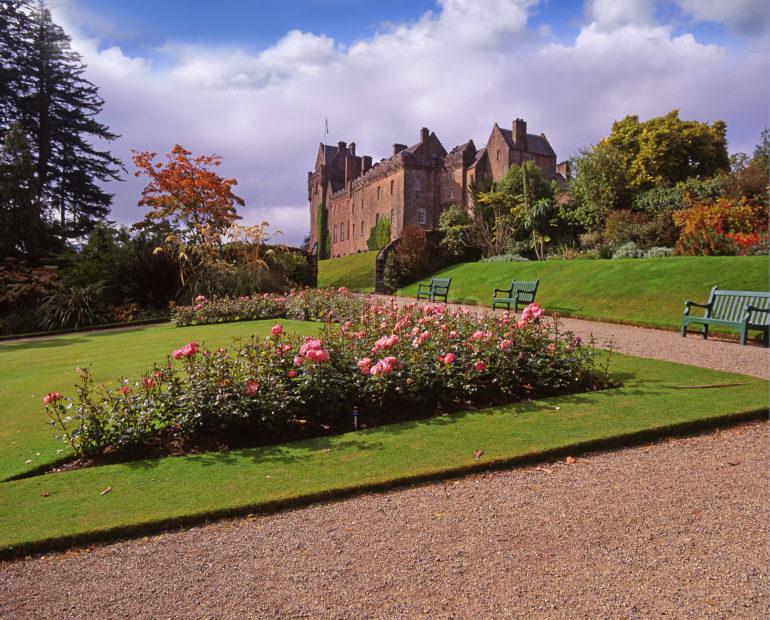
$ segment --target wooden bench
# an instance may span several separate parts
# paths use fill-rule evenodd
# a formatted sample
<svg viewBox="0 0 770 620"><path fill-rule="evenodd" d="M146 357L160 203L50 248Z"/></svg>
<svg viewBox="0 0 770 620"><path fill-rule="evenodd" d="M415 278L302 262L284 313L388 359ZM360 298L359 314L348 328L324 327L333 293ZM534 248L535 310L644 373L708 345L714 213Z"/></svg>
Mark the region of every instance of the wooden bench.
<svg viewBox="0 0 770 620"><path fill-rule="evenodd" d="M505 305L508 310L513 303L514 308L514 312L518 312L518 308L519 304L527 305L535 301L535 297L539 284L539 279L534 281L522 281L512 280L509 289L493 289L492 308L494 309L498 304ZM498 297L498 293L503 293L504 296Z"/></svg>
<svg viewBox="0 0 770 620"><path fill-rule="evenodd" d="M764 331L766 340L770 323L770 293L765 292L720 290L716 286L712 288L707 304L701 304L686 300L681 326L681 335L686 336L688 326L692 324L701 324L703 328L701 333L704 339L708 338L709 325L734 328L739 331L741 344L745 345L749 329ZM695 316L690 314L692 307L703 308L704 312L702 316Z"/></svg>
<svg viewBox="0 0 770 620"><path fill-rule="evenodd" d="M447 302L448 291L452 280L452 278L432 278L429 284L418 283L417 295L417 299L425 298L433 302L438 298L442 298L445 303Z"/></svg>

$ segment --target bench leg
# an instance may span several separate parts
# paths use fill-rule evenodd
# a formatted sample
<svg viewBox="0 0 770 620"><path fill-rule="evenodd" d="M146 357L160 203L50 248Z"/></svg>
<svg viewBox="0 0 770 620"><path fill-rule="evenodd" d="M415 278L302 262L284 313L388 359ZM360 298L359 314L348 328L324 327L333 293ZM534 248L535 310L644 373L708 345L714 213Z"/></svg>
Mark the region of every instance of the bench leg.
<svg viewBox="0 0 770 620"><path fill-rule="evenodd" d="M740 344L742 345L746 345L747 337L747 328L744 326L740 331Z"/></svg>
<svg viewBox="0 0 770 620"><path fill-rule="evenodd" d="M687 331L687 324L683 321L682 321L680 333L682 337L686 337Z"/></svg>
<svg viewBox="0 0 770 620"><path fill-rule="evenodd" d="M708 324L703 326L702 338L705 340L708 338L709 328Z"/></svg>

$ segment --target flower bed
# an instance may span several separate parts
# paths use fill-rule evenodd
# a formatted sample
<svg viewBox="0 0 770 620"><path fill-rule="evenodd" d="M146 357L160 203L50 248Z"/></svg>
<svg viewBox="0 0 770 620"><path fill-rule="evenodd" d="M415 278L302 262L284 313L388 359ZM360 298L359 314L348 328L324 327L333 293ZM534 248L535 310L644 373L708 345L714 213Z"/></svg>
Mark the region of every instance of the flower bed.
<svg viewBox="0 0 770 620"><path fill-rule="evenodd" d="M95 385L88 371L82 369L76 404L56 393L48 394L45 409L77 454L89 456L152 450L178 451L221 445L257 445L298 437L350 430L355 409L362 424L369 426L428 416L472 406L602 388L607 385L606 367L602 373L595 366L594 351L571 334L559 332L553 321L542 316L542 309L534 303L525 309L518 321L508 314L479 317L464 311L450 311L444 306L392 305L373 303L341 323L327 323L317 339L285 334L280 324L274 326L270 337L247 341L234 350L208 351L193 341L172 352L166 365L154 368L135 381L124 380L117 390ZM69 416L70 406L78 415Z"/></svg>
<svg viewBox="0 0 770 620"><path fill-rule="evenodd" d="M196 298L194 305L173 307L172 323L177 326L199 325L240 321L284 318L298 320L310 320L333 321L352 316L360 316L366 306L363 300L348 293L346 287L335 291L331 289L310 289L292 290L287 295L265 294L257 294L235 298L231 297L208 299L202 295Z"/></svg>

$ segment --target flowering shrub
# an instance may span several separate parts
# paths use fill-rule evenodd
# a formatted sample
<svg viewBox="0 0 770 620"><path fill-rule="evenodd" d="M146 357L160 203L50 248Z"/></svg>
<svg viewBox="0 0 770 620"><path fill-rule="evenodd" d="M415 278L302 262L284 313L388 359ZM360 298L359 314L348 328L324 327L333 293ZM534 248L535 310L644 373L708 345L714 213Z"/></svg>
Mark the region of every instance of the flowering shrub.
<svg viewBox="0 0 770 620"><path fill-rule="evenodd" d="M562 333L536 303L525 308L519 320L509 314L479 317L464 311L452 311L443 306L369 304L339 323L326 323L319 337L288 335L278 323L267 338L245 341L237 349L209 351L193 341L172 352L165 365L154 368L135 381L122 381L118 389L96 386L87 370L82 370L76 403L67 404L61 395L47 395L46 408L53 423L63 428L65 438L79 455L95 455L164 446L183 450L213 441L252 445L349 429L353 408L357 408L366 426L431 415L475 404L486 404L603 387L607 378L595 370L593 350L569 333ZM68 406L77 414L65 416Z"/></svg>
<svg viewBox="0 0 770 620"><path fill-rule="evenodd" d="M199 325L240 321L284 318L302 320L339 321L340 317L359 316L363 310L365 302L351 294L343 287L336 291L329 289L309 289L293 290L284 295L270 294L254 294L250 296L217 298L209 299L201 295L195 298L193 305L173 307L172 323L177 326Z"/></svg>
<svg viewBox="0 0 770 620"><path fill-rule="evenodd" d="M674 223L680 228L680 236L676 246L676 253L686 255L728 255L737 253L736 243L740 246L735 236L759 232L766 234L768 226L767 217L764 207L752 204L744 200L735 201L727 198L719 198L712 202L695 202L689 208L678 211L673 214Z"/></svg>

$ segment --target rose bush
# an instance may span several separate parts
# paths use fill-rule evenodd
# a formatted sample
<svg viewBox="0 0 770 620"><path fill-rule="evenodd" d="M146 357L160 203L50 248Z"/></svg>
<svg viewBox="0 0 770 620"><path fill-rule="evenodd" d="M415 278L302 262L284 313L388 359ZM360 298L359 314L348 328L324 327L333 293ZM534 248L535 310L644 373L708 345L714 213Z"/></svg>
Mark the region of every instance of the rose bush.
<svg viewBox="0 0 770 620"><path fill-rule="evenodd" d="M175 306L172 310L172 323L177 326L199 325L240 321L284 318L302 320L338 321L340 317L359 316L364 309L364 301L352 295L344 287L336 291L329 289L307 289L293 290L284 295L270 294L255 294L250 296L213 298L209 299L201 295L196 298L194 304L189 306Z"/></svg>
<svg viewBox="0 0 770 620"><path fill-rule="evenodd" d="M164 366L156 367L135 381L124 380L118 389L96 386L87 370L83 371L76 402L66 405L60 397L46 404L48 412L78 455L93 455L162 446L184 450L214 441L242 445L264 444L297 437L349 430L353 408L359 410L363 424L372 426L480 405L601 388L608 384L606 376L595 367L594 350L544 316L536 303L526 307L519 320L509 314L480 316L435 305L398 307L394 304L369 303L357 315L335 316L340 322L326 322L318 338L289 335L278 323L264 339L252 338L232 350L208 350L193 341L172 352ZM319 296L296 294L323 301L323 310L349 303L348 296L324 293ZM72 406L76 414L63 416L64 408Z"/></svg>

